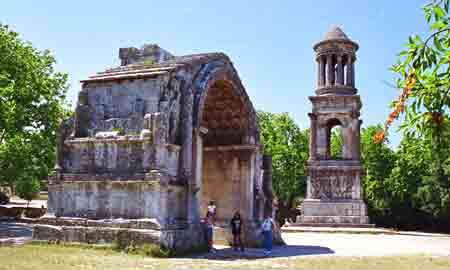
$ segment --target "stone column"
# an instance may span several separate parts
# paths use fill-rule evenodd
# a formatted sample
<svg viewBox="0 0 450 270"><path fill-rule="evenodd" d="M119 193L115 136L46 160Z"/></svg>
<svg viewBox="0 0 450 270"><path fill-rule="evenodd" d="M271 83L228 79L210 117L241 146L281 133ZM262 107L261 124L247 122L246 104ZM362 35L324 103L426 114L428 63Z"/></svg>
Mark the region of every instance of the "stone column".
<svg viewBox="0 0 450 270"><path fill-rule="evenodd" d="M309 154L310 152L309 160L316 160L317 158L317 116L313 113L309 113L308 115L310 118L310 124L311 122L310 131L310 135Z"/></svg>
<svg viewBox="0 0 450 270"><path fill-rule="evenodd" d="M255 209L254 200L254 196L255 176L255 166L256 156L255 152L252 151L250 154L248 177L247 188L247 193L246 191L247 197L247 201L248 215L249 219L253 219L254 215L254 207Z"/></svg>
<svg viewBox="0 0 450 270"><path fill-rule="evenodd" d="M344 72L343 68L342 55L338 55L337 58L337 72L336 85L344 85Z"/></svg>
<svg viewBox="0 0 450 270"><path fill-rule="evenodd" d="M354 70L353 72L354 65L353 60L351 55L348 55L347 60L346 67L347 65L346 83L347 86L354 86Z"/></svg>
<svg viewBox="0 0 450 270"><path fill-rule="evenodd" d="M317 58L318 66L318 88L323 87L325 84L325 61L324 57L320 56Z"/></svg>
<svg viewBox="0 0 450 270"><path fill-rule="evenodd" d="M238 190L240 201L239 206L240 207L236 209L240 209L242 217L246 220L250 220L252 215L249 208L249 201L252 199L248 197L249 193L248 185L249 183L249 160L247 154L249 153L240 153L239 156L239 165L240 185L239 192Z"/></svg>
<svg viewBox="0 0 450 270"><path fill-rule="evenodd" d="M272 188L272 157L269 155L264 155L263 158L263 167L264 171L263 182L263 190L265 198L264 205L263 215L265 215L272 212L272 204L274 196Z"/></svg>
<svg viewBox="0 0 450 270"><path fill-rule="evenodd" d="M232 197L232 209L240 209L241 199L240 195L241 187L240 188L241 183L241 179L240 164L239 159L236 153L231 152L231 159L232 157L231 166L231 173L232 189L231 187L232 192L233 193L229 195ZM244 217L244 212L240 214Z"/></svg>
<svg viewBox="0 0 450 270"><path fill-rule="evenodd" d="M326 80L326 85L328 86L332 86L334 83L334 73L335 73L332 59L332 55L331 54L326 56L327 73Z"/></svg>
<svg viewBox="0 0 450 270"><path fill-rule="evenodd" d="M200 127L197 133L195 142L196 146L195 152L194 157L195 155L195 167L194 176L195 180L191 189L193 193L192 204L192 214L189 216L195 221L200 218L201 214L200 211L200 207L202 191L203 169L203 136L207 134L208 128Z"/></svg>
<svg viewBox="0 0 450 270"><path fill-rule="evenodd" d="M181 132L182 138L180 156L181 161L180 164L179 181L187 184L187 214L186 218L190 221L196 220L200 217L195 216L197 213L197 203L194 197L194 183L195 179L192 179L192 169L194 156L193 155L193 149L195 145L193 141L196 138L193 138L193 109L194 99L192 91L186 87L182 92L182 96L181 125Z"/></svg>
<svg viewBox="0 0 450 270"><path fill-rule="evenodd" d="M358 119L358 118L354 118L356 119L353 119L353 126L354 124L353 131L354 140L353 147L353 155L352 159L356 160L360 160L360 126L362 122L363 121Z"/></svg>
<svg viewBox="0 0 450 270"><path fill-rule="evenodd" d="M354 61L352 61L351 66L351 70L350 68L351 72L351 86L354 87L355 85L355 81L354 66Z"/></svg>

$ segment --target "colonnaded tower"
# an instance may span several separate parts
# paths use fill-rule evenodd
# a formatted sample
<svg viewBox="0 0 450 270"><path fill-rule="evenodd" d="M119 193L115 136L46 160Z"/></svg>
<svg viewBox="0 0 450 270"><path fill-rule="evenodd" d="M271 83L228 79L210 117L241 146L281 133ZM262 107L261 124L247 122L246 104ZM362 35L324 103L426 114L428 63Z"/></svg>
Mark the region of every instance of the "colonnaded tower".
<svg viewBox="0 0 450 270"><path fill-rule="evenodd" d="M325 39L314 45L318 67L318 78L316 95L309 97L313 106L312 111L309 115L311 123L310 131L310 155L307 164L307 196L302 205L302 215L298 219L298 223L316 225L320 224L365 226L368 222L367 209L362 197L361 181L362 169L360 157L360 126L362 122L359 118L362 104L355 85L355 71L354 66L358 44L348 38L339 27L334 27L325 35ZM332 131L333 127L340 127L342 142L342 153L340 158L332 157L330 148Z"/></svg>

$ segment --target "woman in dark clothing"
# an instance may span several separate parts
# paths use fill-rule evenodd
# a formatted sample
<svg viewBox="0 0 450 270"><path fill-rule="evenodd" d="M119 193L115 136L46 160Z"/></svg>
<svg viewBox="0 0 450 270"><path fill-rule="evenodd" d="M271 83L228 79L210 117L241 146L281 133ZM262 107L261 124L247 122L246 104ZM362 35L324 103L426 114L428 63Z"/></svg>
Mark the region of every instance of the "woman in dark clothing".
<svg viewBox="0 0 450 270"><path fill-rule="evenodd" d="M241 218L240 215L239 211L236 211L233 217L230 222L233 238L233 246L235 251L237 251L239 246L242 253L244 250L244 249L241 237L243 223Z"/></svg>

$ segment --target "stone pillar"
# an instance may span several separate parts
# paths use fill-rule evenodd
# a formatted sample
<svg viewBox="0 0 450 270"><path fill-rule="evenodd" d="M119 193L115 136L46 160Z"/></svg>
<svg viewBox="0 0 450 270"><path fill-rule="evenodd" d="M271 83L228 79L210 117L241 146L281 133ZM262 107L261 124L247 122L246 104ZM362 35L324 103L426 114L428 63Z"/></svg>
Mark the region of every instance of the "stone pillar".
<svg viewBox="0 0 450 270"><path fill-rule="evenodd" d="M309 160L316 160L317 158L317 116L313 113L309 113L308 115L310 118L311 127L310 128L310 138L309 151L310 157L309 155Z"/></svg>
<svg viewBox="0 0 450 270"><path fill-rule="evenodd" d="M354 66L354 61L352 61L351 66L351 70L350 68L351 72L351 86L354 87L355 85L355 81Z"/></svg>
<svg viewBox="0 0 450 270"><path fill-rule="evenodd" d="M325 84L325 61L324 57L320 56L317 58L318 66L318 88L323 87Z"/></svg>
<svg viewBox="0 0 450 270"><path fill-rule="evenodd" d="M315 140L316 146L316 158L319 159L326 159L327 153L327 128L319 123L319 121L317 118L316 123L316 129L315 127L316 133L316 142Z"/></svg>
<svg viewBox="0 0 450 270"><path fill-rule="evenodd" d="M250 220L252 216L252 212L251 214L249 207L249 202L251 199L246 195L250 195L249 192L248 186L249 182L249 160L247 156L246 157L247 153L240 153L239 162L240 188L238 192L240 201L239 206L240 207L236 209L240 209L242 217L246 220Z"/></svg>
<svg viewBox="0 0 450 270"><path fill-rule="evenodd" d="M233 206L232 204L233 209L240 209L240 192L241 188L240 185L241 179L240 170L239 168L240 164L238 156L233 153L232 152L231 170L232 190L232 194L229 195L233 197L232 198ZM244 215L244 213L241 214Z"/></svg>
<svg viewBox="0 0 450 270"><path fill-rule="evenodd" d="M332 86L334 83L334 73L335 73L332 59L332 55L331 54L326 56L327 73L326 80L326 85L328 86Z"/></svg>
<svg viewBox="0 0 450 270"><path fill-rule="evenodd" d="M336 85L344 85L344 72L343 68L342 55L338 55L337 58L337 72Z"/></svg>
<svg viewBox="0 0 450 270"><path fill-rule="evenodd" d="M353 147L353 152L352 159L356 160L360 160L360 126L362 122L363 121L358 119L358 118L354 118L356 119L353 119L353 126L354 124L353 131L354 140Z"/></svg>
<svg viewBox="0 0 450 270"><path fill-rule="evenodd" d="M200 211L200 207L202 191L203 169L203 137L208 133L208 128L200 127L197 133L195 142L196 146L195 153L195 169L194 176L195 180L191 189L193 193L192 204L192 214L189 216L195 221L200 218L201 214Z"/></svg>
<svg viewBox="0 0 450 270"><path fill-rule="evenodd" d="M263 158L263 167L264 171L263 182L263 190L265 198L264 205L263 216L264 216L268 213L272 213L272 208L273 208L272 204L274 196L272 188L272 157L269 155L264 155Z"/></svg>
<svg viewBox="0 0 450 270"><path fill-rule="evenodd" d="M250 157L248 170L248 178L247 185L246 198L247 202L248 214L249 219L253 219L254 217L254 207L255 209L254 202L254 196L255 176L255 170L256 156L255 152L251 152L250 154L249 152Z"/></svg>
<svg viewBox="0 0 450 270"><path fill-rule="evenodd" d="M182 92L182 96L181 125L181 139L182 137L180 159L181 159L180 166L179 181L187 184L187 214L186 218L190 221L200 218L195 216L197 213L197 203L194 197L194 191L195 185L192 183L196 180L192 178L192 168L194 156L193 155L193 134L193 106L194 100L192 91L186 87Z"/></svg>
<svg viewBox="0 0 450 270"><path fill-rule="evenodd" d="M348 86L350 86L354 87L354 70L353 72L354 65L353 60L351 55L348 55L347 60L346 67L347 65L346 84Z"/></svg>

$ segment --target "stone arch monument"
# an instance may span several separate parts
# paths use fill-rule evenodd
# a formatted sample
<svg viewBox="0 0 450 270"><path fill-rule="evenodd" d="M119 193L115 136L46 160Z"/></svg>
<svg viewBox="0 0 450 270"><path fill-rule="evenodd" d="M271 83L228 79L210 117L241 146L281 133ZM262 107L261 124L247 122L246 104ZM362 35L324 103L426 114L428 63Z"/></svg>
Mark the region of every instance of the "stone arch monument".
<svg viewBox="0 0 450 270"><path fill-rule="evenodd" d="M307 195L302 205L302 215L298 217L297 224L317 226L323 225L332 226L365 226L369 223L366 206L362 199L361 181L362 177L362 168L360 158L360 126L362 122L359 118L362 104L355 85L355 75L354 66L358 44L350 40L340 28L334 27L325 36L324 40L316 44L314 48L318 65L318 74L316 95L309 98L313 106L312 111L309 115L311 124L310 141L310 155L307 165ZM342 156L341 160L331 160L330 145L331 129L336 126L340 126L343 141Z"/></svg>
<svg viewBox="0 0 450 270"><path fill-rule="evenodd" d="M234 211L239 210L245 221L245 243L250 246L260 245L260 237L256 229L272 202L271 173L270 157L265 157L262 152L255 110L230 59L223 53L212 53L182 56L175 56L156 45L146 45L141 48L122 48L119 52L121 66L98 73L83 81L74 117L63 123L58 133L57 162L54 175L49 184L48 215L40 220L41 225L35 226L35 238L40 239L54 238L65 241L96 242L119 240L139 242L158 242L170 249L185 250L203 243L204 237L200 221L205 214L207 203L212 200L217 204L217 224L223 227L228 238L227 225Z"/></svg>

